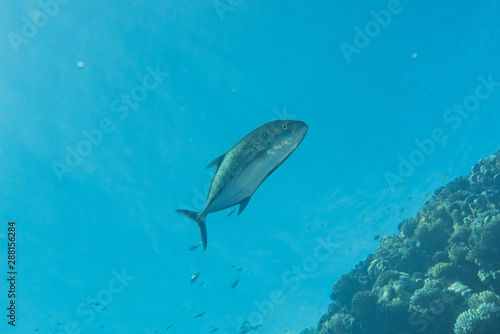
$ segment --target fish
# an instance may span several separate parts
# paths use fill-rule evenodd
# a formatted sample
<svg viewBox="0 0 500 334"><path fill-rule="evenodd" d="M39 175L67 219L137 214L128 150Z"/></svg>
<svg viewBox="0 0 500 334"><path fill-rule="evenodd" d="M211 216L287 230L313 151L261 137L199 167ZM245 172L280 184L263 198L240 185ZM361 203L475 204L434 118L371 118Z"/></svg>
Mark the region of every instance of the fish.
<svg viewBox="0 0 500 334"><path fill-rule="evenodd" d="M428 191L430 192L426 193L423 201L425 202L432 194L432 191Z"/></svg>
<svg viewBox="0 0 500 334"><path fill-rule="evenodd" d="M234 208L229 209L226 213L227 218L228 217L232 215L236 209Z"/></svg>
<svg viewBox="0 0 500 334"><path fill-rule="evenodd" d="M197 315L192 319L194 319L198 318L204 315L206 312L203 312Z"/></svg>
<svg viewBox="0 0 500 334"><path fill-rule="evenodd" d="M301 121L289 120L275 120L267 123L252 131L237 143L226 153L221 155L212 161L206 168L216 167L210 186L205 207L200 213L188 210L175 210L180 214L195 222L199 229L203 249L206 250L207 240L206 215L239 205L238 216L243 212L257 188L289 157L303 140L308 130L307 124Z"/></svg>
<svg viewBox="0 0 500 334"><path fill-rule="evenodd" d="M189 247L188 251L193 251L197 249L199 247L200 243L193 245L190 247Z"/></svg>
<svg viewBox="0 0 500 334"><path fill-rule="evenodd" d="M245 321L241 326L239 330L238 334L244 334L257 330L260 326L261 328L262 324L258 324L254 326L253 326L247 321ZM270 312L265 316L264 320L268 316Z"/></svg>
<svg viewBox="0 0 500 334"><path fill-rule="evenodd" d="M196 281L198 278L200 274L200 272L195 273L197 274L192 275L190 282L191 283L197 282Z"/></svg>
<svg viewBox="0 0 500 334"><path fill-rule="evenodd" d="M239 279L235 280L231 285L231 289L233 289L238 285L239 281Z"/></svg>
<svg viewBox="0 0 500 334"><path fill-rule="evenodd" d="M451 171L451 169L448 170L448 171L443 178L442 177L441 183L444 183L447 179Z"/></svg>

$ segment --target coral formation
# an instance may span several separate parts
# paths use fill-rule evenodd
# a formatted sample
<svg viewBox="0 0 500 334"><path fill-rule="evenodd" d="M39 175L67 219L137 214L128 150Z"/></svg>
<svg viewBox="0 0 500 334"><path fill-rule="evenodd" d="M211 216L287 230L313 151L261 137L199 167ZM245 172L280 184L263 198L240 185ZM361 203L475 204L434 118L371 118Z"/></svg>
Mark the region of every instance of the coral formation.
<svg viewBox="0 0 500 334"><path fill-rule="evenodd" d="M321 323L321 331L325 332L329 332L341 334L347 334L352 333L353 328L354 318L348 314L344 313L335 313L331 318Z"/></svg>
<svg viewBox="0 0 500 334"><path fill-rule="evenodd" d="M334 285L331 297L333 301L328 311L321 319L316 330L309 329L302 333L337 334L391 334L439 333L444 334L484 334L500 332L500 233L500 152L479 162L467 177L460 177L437 190L434 195L413 218L404 220L399 226L398 234L382 237L379 248L347 274L341 276Z"/></svg>
<svg viewBox="0 0 500 334"><path fill-rule="evenodd" d="M462 313L457 319L454 330L456 334L497 334L500 327L500 308L491 303L483 303L476 309L470 309Z"/></svg>
<svg viewBox="0 0 500 334"><path fill-rule="evenodd" d="M479 308L480 305L487 303L491 303L500 306L500 297L492 291L487 290L477 294L473 294L468 300L468 304L471 309L475 309Z"/></svg>

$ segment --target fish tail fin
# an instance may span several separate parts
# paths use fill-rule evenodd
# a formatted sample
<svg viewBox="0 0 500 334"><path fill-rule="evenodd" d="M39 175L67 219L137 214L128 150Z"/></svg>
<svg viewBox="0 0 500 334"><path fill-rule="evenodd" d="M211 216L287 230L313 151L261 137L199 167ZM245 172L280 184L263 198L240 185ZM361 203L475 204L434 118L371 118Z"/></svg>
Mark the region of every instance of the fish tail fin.
<svg viewBox="0 0 500 334"><path fill-rule="evenodd" d="M206 250L207 244L207 237L206 220L206 216L202 215L198 212L191 211L187 210L177 210L175 211L186 217L192 220L196 223L198 227L200 232L203 249Z"/></svg>

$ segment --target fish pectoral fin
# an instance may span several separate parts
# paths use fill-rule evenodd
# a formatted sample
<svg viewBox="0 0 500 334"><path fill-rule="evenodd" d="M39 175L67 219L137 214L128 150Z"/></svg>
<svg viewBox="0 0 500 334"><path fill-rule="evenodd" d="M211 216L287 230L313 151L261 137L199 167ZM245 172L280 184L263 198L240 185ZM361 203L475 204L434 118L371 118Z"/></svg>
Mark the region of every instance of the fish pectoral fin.
<svg viewBox="0 0 500 334"><path fill-rule="evenodd" d="M238 215L240 215L246 207L251 198L251 196L249 196L239 203L239 208Z"/></svg>
<svg viewBox="0 0 500 334"><path fill-rule="evenodd" d="M238 181L239 177L243 175L246 171L250 171L259 169L262 165L262 161L268 156L267 150L261 150L261 151L255 154L250 160L246 162L246 164L238 174L235 181L236 182Z"/></svg>
<svg viewBox="0 0 500 334"><path fill-rule="evenodd" d="M264 179L264 180L268 178L276 169L282 165L284 161L288 158L288 156L286 157L279 163L268 173Z"/></svg>
<svg viewBox="0 0 500 334"><path fill-rule="evenodd" d="M224 158L226 154L222 154L222 155L213 160L209 165L207 165L206 169L210 168L215 167L218 169Z"/></svg>

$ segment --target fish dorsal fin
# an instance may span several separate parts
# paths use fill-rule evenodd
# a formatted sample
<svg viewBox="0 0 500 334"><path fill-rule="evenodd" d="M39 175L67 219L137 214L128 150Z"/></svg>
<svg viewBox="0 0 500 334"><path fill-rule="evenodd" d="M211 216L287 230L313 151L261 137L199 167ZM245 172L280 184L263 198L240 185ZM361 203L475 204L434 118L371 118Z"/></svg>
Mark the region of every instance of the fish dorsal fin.
<svg viewBox="0 0 500 334"><path fill-rule="evenodd" d="M226 154L222 154L211 162L206 168L206 169L214 167L216 167L216 169L218 169L224 158Z"/></svg>
<svg viewBox="0 0 500 334"><path fill-rule="evenodd" d="M239 208L238 215L240 215L246 207L248 203L251 198L251 196L249 196L239 203Z"/></svg>

